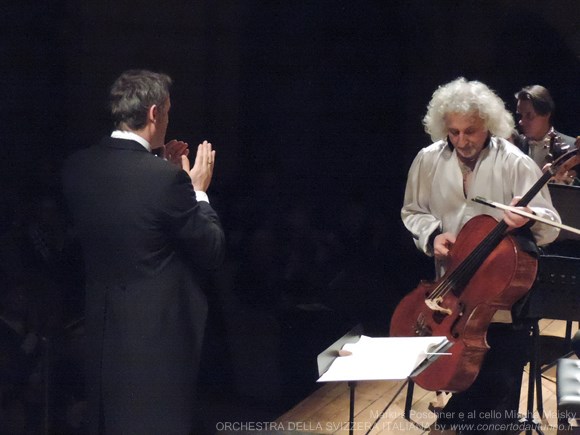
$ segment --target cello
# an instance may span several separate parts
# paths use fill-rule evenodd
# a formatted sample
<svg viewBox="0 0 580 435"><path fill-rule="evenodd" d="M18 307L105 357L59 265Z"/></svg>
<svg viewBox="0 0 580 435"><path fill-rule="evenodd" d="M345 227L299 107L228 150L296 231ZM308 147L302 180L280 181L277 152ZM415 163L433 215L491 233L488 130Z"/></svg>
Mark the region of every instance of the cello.
<svg viewBox="0 0 580 435"><path fill-rule="evenodd" d="M506 233L508 226L503 219L498 222L490 215L479 215L468 221L458 234L448 256L446 274L436 282L421 281L417 287L400 301L393 314L390 325L390 335L397 337L430 336L445 336L452 344L448 351L451 355L437 359L413 379L416 384L429 391L461 392L468 388L476 378L489 347L486 341L487 330L496 310L510 310L512 305L528 292L535 280L538 265L536 258L526 252L520 250L514 237ZM515 206L526 206L550 179L562 171L566 171L580 163L579 151L573 150L558 158L524 196L518 202Z"/></svg>

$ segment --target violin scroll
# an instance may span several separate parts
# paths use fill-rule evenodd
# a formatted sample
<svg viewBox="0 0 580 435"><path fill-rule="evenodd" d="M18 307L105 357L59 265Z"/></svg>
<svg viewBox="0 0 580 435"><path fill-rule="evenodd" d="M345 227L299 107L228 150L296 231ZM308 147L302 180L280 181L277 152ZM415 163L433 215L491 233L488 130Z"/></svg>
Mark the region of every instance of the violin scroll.
<svg viewBox="0 0 580 435"><path fill-rule="evenodd" d="M563 141L561 137L553 131L549 133L550 138L548 155L546 157L546 162L551 163L555 160L567 153L570 149L570 145Z"/></svg>
<svg viewBox="0 0 580 435"><path fill-rule="evenodd" d="M567 184L571 184L576 178L578 174L575 168L580 164L580 152L578 148L577 148L567 152L560 156L555 161L544 166L543 171L548 172L551 176L550 182L557 182ZM579 141L577 138L576 145Z"/></svg>

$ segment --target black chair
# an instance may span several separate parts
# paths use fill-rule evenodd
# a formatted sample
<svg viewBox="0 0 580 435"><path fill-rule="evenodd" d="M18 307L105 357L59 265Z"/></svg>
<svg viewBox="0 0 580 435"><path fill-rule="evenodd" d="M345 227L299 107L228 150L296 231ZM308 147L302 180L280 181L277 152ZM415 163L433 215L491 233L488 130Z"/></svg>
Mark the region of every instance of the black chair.
<svg viewBox="0 0 580 435"><path fill-rule="evenodd" d="M570 428L570 420L577 420L580 416L580 360L573 358L560 358L557 363L556 381L557 393L557 409L558 423L559 427L566 428ZM571 348L576 357L580 357L580 332L579 330L571 340Z"/></svg>

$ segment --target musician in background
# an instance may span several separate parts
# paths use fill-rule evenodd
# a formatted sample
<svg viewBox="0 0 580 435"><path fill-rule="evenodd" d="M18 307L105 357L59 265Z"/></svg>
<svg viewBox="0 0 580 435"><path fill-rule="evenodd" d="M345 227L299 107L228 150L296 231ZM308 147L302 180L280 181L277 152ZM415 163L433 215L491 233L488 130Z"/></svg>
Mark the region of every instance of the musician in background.
<svg viewBox="0 0 580 435"><path fill-rule="evenodd" d="M552 242L558 235L558 229L528 219L513 213L490 208L470 200L478 195L493 201L514 205L534 184L541 176L541 171L533 160L504 138L509 137L514 127L513 118L505 108L504 102L483 83L459 78L438 88L434 93L423 121L426 131L435 142L419 151L409 171L401 215L404 224L413 236L417 248L436 259L438 275L444 274L446 260L459 232L466 222L477 215L486 214L505 220L512 232L523 239L526 251L535 251L537 246ZM468 390L453 395L439 415L436 428L451 428L453 424L488 423L493 428L500 424L516 423L523 367L528 359L526 353L529 342L529 327L512 321L510 311L498 311L488 330L487 339L491 348L486 356L478 377ZM561 219L552 205L548 191L545 186L523 209L559 223Z"/></svg>
<svg viewBox="0 0 580 435"><path fill-rule="evenodd" d="M522 151L532 157L539 167L543 168L557 158L574 148L575 139L555 130L553 126L553 117L555 109L555 105L548 89L540 85L531 85L523 88L514 95L517 101L517 108L516 112L520 119L518 123L522 134L520 138ZM565 174L557 182L572 184L575 173Z"/></svg>

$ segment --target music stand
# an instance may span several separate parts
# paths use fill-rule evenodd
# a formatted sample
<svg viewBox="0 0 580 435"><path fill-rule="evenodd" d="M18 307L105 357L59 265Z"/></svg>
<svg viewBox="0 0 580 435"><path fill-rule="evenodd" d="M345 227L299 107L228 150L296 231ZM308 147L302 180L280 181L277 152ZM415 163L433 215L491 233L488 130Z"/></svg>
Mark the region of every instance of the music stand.
<svg viewBox="0 0 580 435"><path fill-rule="evenodd" d="M317 358L319 373L319 382L346 381L349 387L350 398L349 403L349 434L353 435L354 421L355 391L358 380L406 380L373 425L377 422L399 394L410 379L423 371L441 355L445 355L447 350L454 344L445 337L380 337L374 338L361 336L362 327L358 325L322 352ZM387 356L397 356L395 361L390 364Z"/></svg>
<svg viewBox="0 0 580 435"><path fill-rule="evenodd" d="M363 332L363 327L360 323L352 328L352 329L317 356L318 374L320 378L330 367L338 355L338 351L342 349L345 344L357 342L360 338Z"/></svg>
<svg viewBox="0 0 580 435"><path fill-rule="evenodd" d="M359 340L363 332L363 326L360 324L357 325L317 356L318 373L320 377L328 370L334 361L339 355L338 353L346 343L353 343ZM350 396L349 407L349 434L352 434L354 423L354 409L355 395L356 381L348 381L349 392Z"/></svg>

